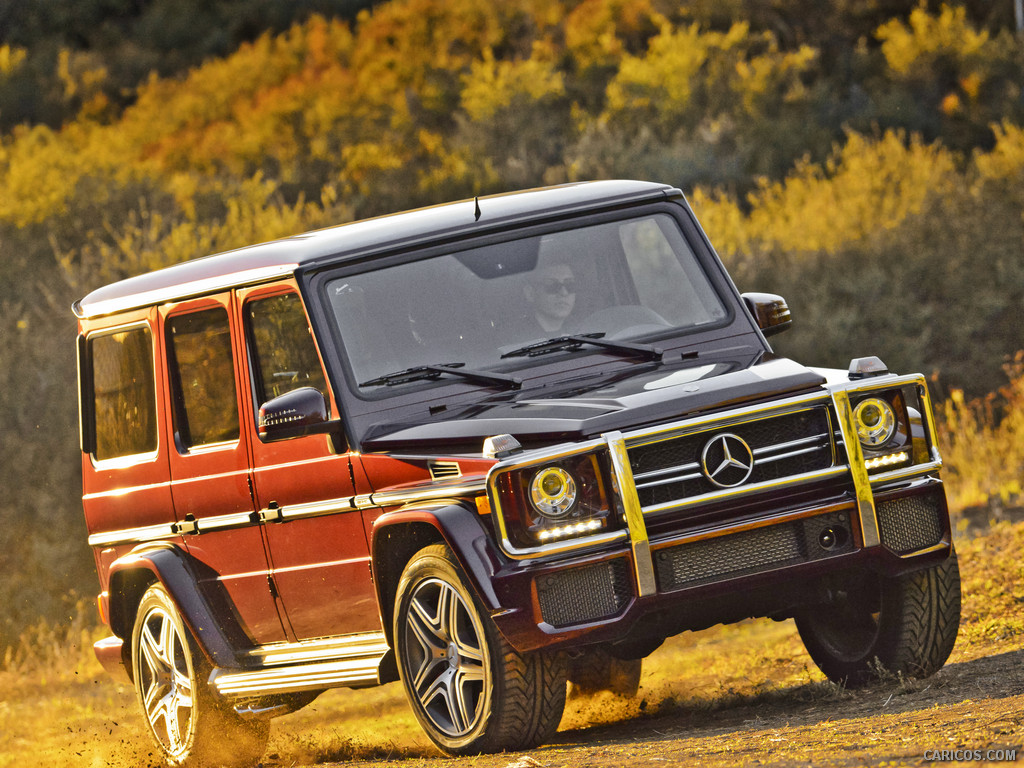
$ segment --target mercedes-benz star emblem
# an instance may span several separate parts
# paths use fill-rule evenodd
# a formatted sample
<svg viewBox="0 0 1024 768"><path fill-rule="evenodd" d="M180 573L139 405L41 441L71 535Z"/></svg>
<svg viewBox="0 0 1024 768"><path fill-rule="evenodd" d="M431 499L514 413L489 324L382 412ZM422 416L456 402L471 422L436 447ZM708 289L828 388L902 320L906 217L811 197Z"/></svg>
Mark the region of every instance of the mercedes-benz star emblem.
<svg viewBox="0 0 1024 768"><path fill-rule="evenodd" d="M730 488L743 484L750 476L754 466L753 452L743 439L733 433L725 433L714 436L704 447L701 458L701 464L704 475L715 485L724 488Z"/></svg>

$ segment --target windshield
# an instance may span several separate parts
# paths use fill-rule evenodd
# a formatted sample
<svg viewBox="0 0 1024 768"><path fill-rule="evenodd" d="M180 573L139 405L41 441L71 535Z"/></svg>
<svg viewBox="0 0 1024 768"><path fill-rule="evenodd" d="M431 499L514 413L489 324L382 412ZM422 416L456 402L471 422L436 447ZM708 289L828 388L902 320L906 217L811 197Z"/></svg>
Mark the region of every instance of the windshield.
<svg viewBox="0 0 1024 768"><path fill-rule="evenodd" d="M364 389L409 384L448 375L450 368L462 369L463 378L485 371L520 369L533 354L565 353L581 348L582 344L551 344L527 351L529 345L560 337L585 335L604 340L639 339L715 323L728 315L672 216L655 214L502 242L329 280L326 285L330 304L356 382Z"/></svg>

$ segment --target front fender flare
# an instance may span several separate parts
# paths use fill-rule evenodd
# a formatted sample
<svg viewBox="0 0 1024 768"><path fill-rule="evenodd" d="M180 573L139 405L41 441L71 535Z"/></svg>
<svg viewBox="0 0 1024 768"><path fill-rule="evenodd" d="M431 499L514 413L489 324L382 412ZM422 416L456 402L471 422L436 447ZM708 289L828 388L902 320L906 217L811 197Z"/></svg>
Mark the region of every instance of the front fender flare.
<svg viewBox="0 0 1024 768"><path fill-rule="evenodd" d="M402 508L381 515L373 522L371 544L371 568L383 626L390 644L392 632L391 622L395 594L401 573L411 557L423 547L433 543L443 542L451 549L462 568L471 589L489 613L501 612L503 607L492 585L493 577L505 559L487 533L484 520L468 501L446 500L441 502Z"/></svg>

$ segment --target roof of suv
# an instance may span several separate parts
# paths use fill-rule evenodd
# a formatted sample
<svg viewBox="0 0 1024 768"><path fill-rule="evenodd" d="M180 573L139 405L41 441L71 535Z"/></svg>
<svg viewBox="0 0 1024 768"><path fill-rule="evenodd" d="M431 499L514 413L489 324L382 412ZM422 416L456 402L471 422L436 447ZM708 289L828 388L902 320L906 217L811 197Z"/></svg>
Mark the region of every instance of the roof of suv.
<svg viewBox="0 0 1024 768"><path fill-rule="evenodd" d="M635 181L600 181L564 185L477 198L354 222L197 259L127 279L99 288L74 304L73 309L78 318L94 317L276 279L295 272L299 267L425 243L521 223L613 205L683 196L679 190L664 184Z"/></svg>

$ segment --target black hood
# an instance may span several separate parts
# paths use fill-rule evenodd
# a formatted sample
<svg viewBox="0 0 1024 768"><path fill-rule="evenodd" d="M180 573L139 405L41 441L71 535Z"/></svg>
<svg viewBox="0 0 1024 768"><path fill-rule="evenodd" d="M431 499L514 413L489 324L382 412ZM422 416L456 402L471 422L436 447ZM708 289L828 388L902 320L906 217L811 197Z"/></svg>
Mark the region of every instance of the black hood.
<svg viewBox="0 0 1024 768"><path fill-rule="evenodd" d="M826 382L822 375L790 360L778 359L753 365L748 361L708 361L682 367L650 369L587 386L563 387L550 391L529 390L505 400L452 410L420 423L390 424L372 429L362 445L365 451L405 450L429 453L441 451L479 451L485 437L500 434L511 434L527 447L596 437L610 431L621 431L747 403L791 395L821 387Z"/></svg>

